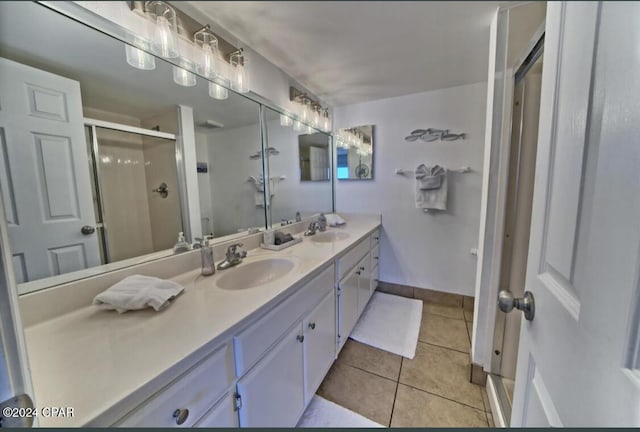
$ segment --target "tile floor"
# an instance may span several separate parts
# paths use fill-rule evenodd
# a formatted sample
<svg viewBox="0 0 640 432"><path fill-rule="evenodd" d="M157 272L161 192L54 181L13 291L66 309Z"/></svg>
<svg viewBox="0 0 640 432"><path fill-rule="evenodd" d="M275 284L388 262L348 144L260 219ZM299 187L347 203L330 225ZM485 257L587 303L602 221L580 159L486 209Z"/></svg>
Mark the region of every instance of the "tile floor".
<svg viewBox="0 0 640 432"><path fill-rule="evenodd" d="M385 426L398 427L494 427L485 389L469 382L469 360L470 340L473 312L458 305L446 305L424 301L420 334L415 358L410 360L349 339L318 391L319 395Z"/></svg>

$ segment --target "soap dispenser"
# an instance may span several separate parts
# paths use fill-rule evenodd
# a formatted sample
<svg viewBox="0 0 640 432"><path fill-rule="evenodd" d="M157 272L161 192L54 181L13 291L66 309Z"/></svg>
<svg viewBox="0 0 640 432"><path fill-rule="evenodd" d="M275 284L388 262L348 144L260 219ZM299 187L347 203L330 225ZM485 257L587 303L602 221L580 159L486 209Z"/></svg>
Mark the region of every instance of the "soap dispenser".
<svg viewBox="0 0 640 432"><path fill-rule="evenodd" d="M327 227L327 220L325 215L323 214L325 213L321 213L318 219L319 230L322 232L326 231Z"/></svg>
<svg viewBox="0 0 640 432"><path fill-rule="evenodd" d="M190 246L189 245L186 241L183 232L179 232L178 240L176 244L174 245L173 250L174 253L178 253L185 252L190 250Z"/></svg>
<svg viewBox="0 0 640 432"><path fill-rule="evenodd" d="M210 242L210 238L205 238L202 245L201 250L201 274L204 276L209 276L214 274L216 269L214 261L213 248Z"/></svg>

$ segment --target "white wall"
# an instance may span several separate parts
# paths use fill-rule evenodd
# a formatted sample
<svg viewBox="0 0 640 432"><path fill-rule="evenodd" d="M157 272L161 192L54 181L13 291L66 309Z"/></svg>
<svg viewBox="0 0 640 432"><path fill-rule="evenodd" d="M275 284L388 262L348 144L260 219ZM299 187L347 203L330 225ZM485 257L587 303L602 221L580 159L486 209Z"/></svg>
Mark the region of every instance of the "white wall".
<svg viewBox="0 0 640 432"><path fill-rule="evenodd" d="M486 102L486 82L347 106L337 107L334 112L335 129L370 124L374 125L375 179L367 181L337 181L336 202L337 211L381 213L383 225L381 244L380 277L382 281L472 296L474 292L476 259L468 250L477 247L479 226ZM395 168L414 169L420 163L431 165L437 164L453 169L465 166L471 166L472 173L449 174L448 210L440 213L425 213L414 206L414 178L394 174ZM467 133L467 139L449 142L407 142L403 139L415 128L440 128Z"/></svg>

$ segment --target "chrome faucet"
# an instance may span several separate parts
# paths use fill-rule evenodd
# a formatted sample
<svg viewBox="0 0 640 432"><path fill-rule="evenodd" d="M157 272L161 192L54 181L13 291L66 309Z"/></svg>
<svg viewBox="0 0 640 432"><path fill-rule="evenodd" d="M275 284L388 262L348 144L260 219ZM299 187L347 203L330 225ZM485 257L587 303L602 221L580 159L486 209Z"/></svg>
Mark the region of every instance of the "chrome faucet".
<svg viewBox="0 0 640 432"><path fill-rule="evenodd" d="M241 263L243 258L247 257L247 252L243 250L237 250L244 245L240 243L236 243L231 245L227 248L225 260L218 264L217 267L218 270L223 270L237 265Z"/></svg>
<svg viewBox="0 0 640 432"><path fill-rule="evenodd" d="M316 231L320 230L320 226L319 222L315 221L316 222L311 222L308 228L305 232L304 235L307 236L311 236L316 234Z"/></svg>

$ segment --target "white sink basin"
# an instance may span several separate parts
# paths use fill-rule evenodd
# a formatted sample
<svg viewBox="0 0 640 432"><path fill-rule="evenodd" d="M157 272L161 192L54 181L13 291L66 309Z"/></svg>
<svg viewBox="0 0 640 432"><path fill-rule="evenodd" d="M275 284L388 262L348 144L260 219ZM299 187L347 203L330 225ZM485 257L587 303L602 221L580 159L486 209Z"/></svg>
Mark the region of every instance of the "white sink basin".
<svg viewBox="0 0 640 432"><path fill-rule="evenodd" d="M239 264L238 266L228 269L219 271L224 272L215 283L218 287L224 290L239 290L251 288L270 283L286 275L294 268L295 264L293 261L285 258L273 258Z"/></svg>
<svg viewBox="0 0 640 432"><path fill-rule="evenodd" d="M318 233L310 237L311 241L322 243L329 243L347 239L351 235L345 232L329 231L325 232Z"/></svg>

